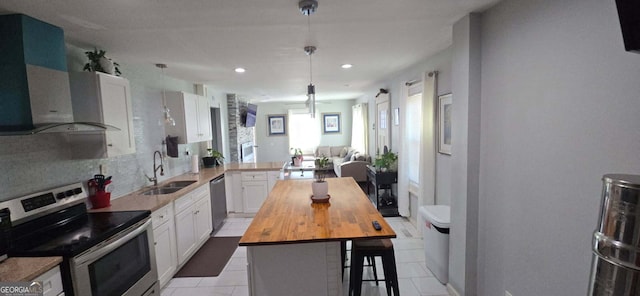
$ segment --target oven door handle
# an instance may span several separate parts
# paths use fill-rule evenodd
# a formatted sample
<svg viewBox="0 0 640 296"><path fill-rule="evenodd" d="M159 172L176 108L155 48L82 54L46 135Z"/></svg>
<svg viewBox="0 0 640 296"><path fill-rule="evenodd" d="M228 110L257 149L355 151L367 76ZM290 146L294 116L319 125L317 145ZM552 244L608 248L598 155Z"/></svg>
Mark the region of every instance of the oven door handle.
<svg viewBox="0 0 640 296"><path fill-rule="evenodd" d="M146 222L138 222L129 228L134 228L132 231L119 238L113 238L114 241L108 241L102 244L99 244L93 247L88 251L82 254L75 259L76 264L83 265L89 262L92 262L100 258L126 243L133 238L149 230L151 223L151 219L147 218Z"/></svg>

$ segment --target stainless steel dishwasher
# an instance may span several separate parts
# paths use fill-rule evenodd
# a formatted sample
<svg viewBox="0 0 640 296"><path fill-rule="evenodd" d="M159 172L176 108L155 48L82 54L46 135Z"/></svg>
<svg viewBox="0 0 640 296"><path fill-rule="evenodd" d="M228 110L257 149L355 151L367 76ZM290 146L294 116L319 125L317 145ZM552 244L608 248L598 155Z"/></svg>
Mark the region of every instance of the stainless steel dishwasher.
<svg viewBox="0 0 640 296"><path fill-rule="evenodd" d="M226 197L224 174L210 181L211 208L213 229L212 233L214 234L221 228L224 223L225 219L227 215Z"/></svg>

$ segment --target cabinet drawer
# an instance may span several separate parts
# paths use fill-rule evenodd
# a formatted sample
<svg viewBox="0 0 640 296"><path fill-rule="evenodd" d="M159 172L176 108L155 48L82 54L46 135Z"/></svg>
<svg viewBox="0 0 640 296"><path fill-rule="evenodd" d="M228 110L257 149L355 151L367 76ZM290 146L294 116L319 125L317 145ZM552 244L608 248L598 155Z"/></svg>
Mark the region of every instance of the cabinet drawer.
<svg viewBox="0 0 640 296"><path fill-rule="evenodd" d="M177 214L189 208L195 201L192 196L194 195L188 194L181 197L174 202L175 209L175 213Z"/></svg>
<svg viewBox="0 0 640 296"><path fill-rule="evenodd" d="M63 291L63 287L61 277L61 272L59 266L58 266L48 271L34 279L33 281L42 281L43 296L55 296L60 295Z"/></svg>
<svg viewBox="0 0 640 296"><path fill-rule="evenodd" d="M262 180L266 181L267 179L267 173L263 171L261 172L243 172L241 173L242 177L242 181L257 181Z"/></svg>
<svg viewBox="0 0 640 296"><path fill-rule="evenodd" d="M164 223L172 219L172 218L174 214L173 208L173 204L171 203L167 205L153 212L152 211L151 217L153 228L154 229L158 227Z"/></svg>

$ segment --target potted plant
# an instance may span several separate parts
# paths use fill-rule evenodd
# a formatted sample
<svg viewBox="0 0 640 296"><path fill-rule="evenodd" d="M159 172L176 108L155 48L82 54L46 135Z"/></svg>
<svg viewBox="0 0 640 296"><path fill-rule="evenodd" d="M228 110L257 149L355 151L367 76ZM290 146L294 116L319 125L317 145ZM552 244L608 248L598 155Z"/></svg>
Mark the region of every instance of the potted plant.
<svg viewBox="0 0 640 296"><path fill-rule="evenodd" d="M94 48L94 51L86 51L85 53L90 62L85 64L83 70L91 72L101 72L113 75L120 76L121 74L118 63L114 62L109 58L105 56L106 51L102 50L98 50Z"/></svg>
<svg viewBox="0 0 640 296"><path fill-rule="evenodd" d="M299 148L290 148L290 151L293 151L293 155L292 160L294 166L300 166L302 162L303 158L302 154L302 150Z"/></svg>
<svg viewBox="0 0 640 296"><path fill-rule="evenodd" d="M390 149L389 151L377 156L374 162L374 166L376 167L378 171L386 172L387 171L396 171L397 169L397 158L398 160L397 154L393 153Z"/></svg>
<svg viewBox="0 0 640 296"><path fill-rule="evenodd" d="M326 176L326 167L328 166L329 160L327 157L323 156L315 160L316 168L314 175L314 181L312 184L312 200L315 202L327 202L329 197L328 194L328 184L325 180Z"/></svg>
<svg viewBox="0 0 640 296"><path fill-rule="evenodd" d="M224 156L218 151L208 148L207 151L207 156L202 158L203 161L204 167L208 168L217 166L222 165L224 160Z"/></svg>

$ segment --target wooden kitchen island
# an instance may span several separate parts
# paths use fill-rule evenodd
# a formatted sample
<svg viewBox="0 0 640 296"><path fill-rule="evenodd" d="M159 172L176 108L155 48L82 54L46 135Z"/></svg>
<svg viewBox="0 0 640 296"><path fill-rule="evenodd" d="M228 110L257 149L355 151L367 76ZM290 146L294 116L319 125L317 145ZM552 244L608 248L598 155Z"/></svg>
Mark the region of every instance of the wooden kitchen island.
<svg viewBox="0 0 640 296"><path fill-rule="evenodd" d="M349 240L380 238L393 238L397 236L352 178L328 178L330 199L328 204L311 203L311 180L284 180L278 181L241 239L239 244L247 247L249 293L254 296L307 295L337 296L342 294L340 242ZM371 223L375 219L381 224L382 230L376 232Z"/></svg>

